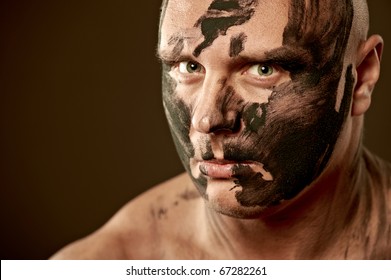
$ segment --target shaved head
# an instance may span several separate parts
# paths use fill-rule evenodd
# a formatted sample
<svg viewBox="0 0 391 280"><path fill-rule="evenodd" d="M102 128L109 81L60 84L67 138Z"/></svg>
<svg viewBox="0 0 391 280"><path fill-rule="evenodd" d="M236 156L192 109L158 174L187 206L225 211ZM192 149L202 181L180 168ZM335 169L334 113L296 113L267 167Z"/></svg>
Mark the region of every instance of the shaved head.
<svg viewBox="0 0 391 280"><path fill-rule="evenodd" d="M357 32L357 36L362 40L366 39L369 27L369 16L368 5L366 0L355 0L353 1L354 7L354 11L355 17L352 32Z"/></svg>

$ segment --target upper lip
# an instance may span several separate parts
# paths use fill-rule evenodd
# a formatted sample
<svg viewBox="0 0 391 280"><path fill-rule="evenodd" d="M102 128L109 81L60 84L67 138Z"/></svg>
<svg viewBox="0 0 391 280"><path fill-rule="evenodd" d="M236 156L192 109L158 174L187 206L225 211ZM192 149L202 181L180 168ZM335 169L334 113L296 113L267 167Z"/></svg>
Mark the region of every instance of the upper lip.
<svg viewBox="0 0 391 280"><path fill-rule="evenodd" d="M248 161L239 160L235 160L217 159L212 159L210 160L202 160L198 161L201 163L203 162L207 163L223 165L228 164L257 164L257 162L248 160Z"/></svg>
<svg viewBox="0 0 391 280"><path fill-rule="evenodd" d="M219 165L228 164L234 164L239 162L235 161L222 159L212 159L210 160L203 160L200 162L205 162L215 164L221 164Z"/></svg>

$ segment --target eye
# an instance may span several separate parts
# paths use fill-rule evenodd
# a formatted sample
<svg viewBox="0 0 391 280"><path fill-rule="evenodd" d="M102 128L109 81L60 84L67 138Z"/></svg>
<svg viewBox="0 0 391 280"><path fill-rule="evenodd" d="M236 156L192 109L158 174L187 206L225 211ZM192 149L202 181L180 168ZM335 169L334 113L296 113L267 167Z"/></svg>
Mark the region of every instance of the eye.
<svg viewBox="0 0 391 280"><path fill-rule="evenodd" d="M271 66L267 64L256 64L252 66L246 71L250 74L262 77L267 77L272 75L275 71L275 69Z"/></svg>
<svg viewBox="0 0 391 280"><path fill-rule="evenodd" d="M203 67L199 64L195 62L191 61L185 61L179 63L179 72L184 74L199 73L203 71Z"/></svg>

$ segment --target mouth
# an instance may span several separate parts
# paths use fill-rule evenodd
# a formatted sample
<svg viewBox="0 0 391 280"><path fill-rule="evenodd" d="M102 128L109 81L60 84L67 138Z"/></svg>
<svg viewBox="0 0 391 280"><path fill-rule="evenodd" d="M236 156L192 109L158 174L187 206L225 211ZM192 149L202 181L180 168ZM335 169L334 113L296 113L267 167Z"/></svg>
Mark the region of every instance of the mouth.
<svg viewBox="0 0 391 280"><path fill-rule="evenodd" d="M212 179L226 179L235 178L244 175L242 170L246 170L250 169L257 173L261 173L263 176L262 178L266 181L272 181L273 179L272 174L264 169L264 165L262 163L251 161L244 161L236 162L238 161L220 160L205 160L199 162L199 169L202 174Z"/></svg>

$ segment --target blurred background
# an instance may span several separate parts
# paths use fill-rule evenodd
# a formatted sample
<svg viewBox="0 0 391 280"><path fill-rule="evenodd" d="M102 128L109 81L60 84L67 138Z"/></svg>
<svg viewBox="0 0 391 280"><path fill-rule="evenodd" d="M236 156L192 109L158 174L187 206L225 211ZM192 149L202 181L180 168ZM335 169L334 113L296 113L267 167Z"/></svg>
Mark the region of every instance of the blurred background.
<svg viewBox="0 0 391 280"><path fill-rule="evenodd" d="M0 169L1 209L0 254L2 259L45 259L65 245L94 231L110 218L125 203L150 187L183 171L175 151L161 105L160 88L160 66L155 56L160 0L144 1L116 0L107 1L43 0L39 1L19 0L0 0ZM382 34L386 44L382 65L382 75L374 93L372 106L366 117L365 143L372 150L391 162L391 96L388 92L391 85L391 49L388 44L391 40L390 25L391 0L370 0L371 22L371 33Z"/></svg>

